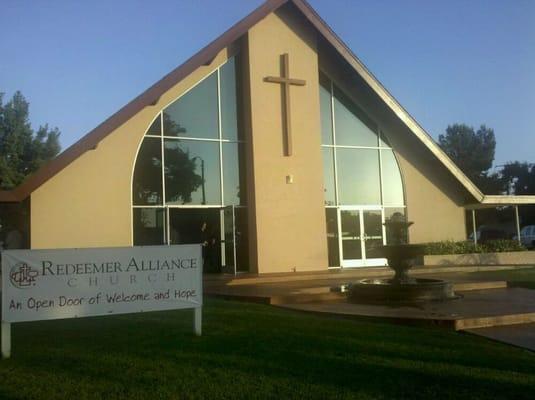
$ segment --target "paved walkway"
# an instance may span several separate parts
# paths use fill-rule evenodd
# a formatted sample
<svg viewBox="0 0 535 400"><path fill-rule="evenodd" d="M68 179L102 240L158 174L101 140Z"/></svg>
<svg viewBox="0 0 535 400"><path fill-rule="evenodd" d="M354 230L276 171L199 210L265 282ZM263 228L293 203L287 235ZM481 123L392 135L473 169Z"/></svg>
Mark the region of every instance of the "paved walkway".
<svg viewBox="0 0 535 400"><path fill-rule="evenodd" d="M353 282L365 278L387 278L393 276L392 270L376 275L377 269L372 269L364 276L361 271L348 271L337 273L311 275L309 279L290 276L287 280L271 281L272 277L253 279L214 279L204 280L204 290L206 294L225 296L232 298L273 304L270 298L283 296L311 294L315 293L328 292L330 288ZM461 284L473 282L482 282L480 278L469 273L461 273L457 272L443 273L421 274L414 275L421 278L443 279L454 283ZM502 281L502 287L506 287L506 283Z"/></svg>
<svg viewBox="0 0 535 400"><path fill-rule="evenodd" d="M349 303L345 300L303 303L297 303L281 304L282 307L303 311L355 317L369 317L397 321L403 320L414 323L419 322L447 326L457 330L462 330L506 324L514 324L535 322L535 291L527 289L515 288L513 289L496 289L461 292L461 299L445 301L417 303L412 305L405 305L391 304L387 305L365 304L355 304Z"/></svg>
<svg viewBox="0 0 535 400"><path fill-rule="evenodd" d="M519 288L507 288L507 283L503 281L489 281L469 272L474 272L473 268L459 271L455 269L430 269L435 272L427 275L422 267L414 276L447 280L454 283L454 290L460 295L460 299L441 302L431 302L408 305L393 304L387 305L353 304L347 302L345 294L332 292L331 288L365 278L386 277L391 276L391 271L374 269L354 271L346 271L305 275L286 275L262 277L249 276L239 279L224 277L204 280L205 293L234 299L272 304L295 310L357 318L375 318L394 322L411 323L423 323L446 326L458 330L464 330L499 341L535 350L535 290ZM480 270L487 270L487 267L476 267Z"/></svg>
<svg viewBox="0 0 535 400"><path fill-rule="evenodd" d="M474 329L469 329L467 332L505 343L535 351L535 323L529 323L531 324L515 325L502 326Z"/></svg>

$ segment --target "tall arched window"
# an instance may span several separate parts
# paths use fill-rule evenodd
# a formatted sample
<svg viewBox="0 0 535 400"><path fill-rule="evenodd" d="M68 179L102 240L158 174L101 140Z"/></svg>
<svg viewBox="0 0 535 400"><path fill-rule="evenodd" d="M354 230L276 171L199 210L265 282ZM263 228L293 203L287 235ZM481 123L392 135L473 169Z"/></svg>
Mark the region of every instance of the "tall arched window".
<svg viewBox="0 0 535 400"><path fill-rule="evenodd" d="M373 248L380 244L386 243L388 234L382 224L396 213L405 214L405 206L403 184L400 171L395 155L379 125L372 119L347 95L324 74L320 74L321 131L324 169L324 186L330 266L354 266L383 264L384 260L374 261Z"/></svg>
<svg viewBox="0 0 535 400"><path fill-rule="evenodd" d="M196 243L204 241L199 232L201 224L208 223L211 234L216 236L218 244L225 241L224 233L229 223L224 208L241 209L245 206L245 196L243 158L243 137L239 122L239 96L237 63L234 56L161 111L147 130L140 147L134 168L132 188L133 209L133 245Z"/></svg>

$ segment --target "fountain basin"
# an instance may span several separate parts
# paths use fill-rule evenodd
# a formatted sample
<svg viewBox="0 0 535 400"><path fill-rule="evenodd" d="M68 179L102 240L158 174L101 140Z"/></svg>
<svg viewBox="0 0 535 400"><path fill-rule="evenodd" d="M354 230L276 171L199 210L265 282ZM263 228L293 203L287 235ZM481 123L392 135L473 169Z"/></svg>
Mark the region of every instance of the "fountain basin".
<svg viewBox="0 0 535 400"><path fill-rule="evenodd" d="M401 283L395 279L364 279L348 285L347 290L347 297L349 302L356 303L392 303L407 302L432 301L439 301L457 298L453 290L453 283L435 279L412 278Z"/></svg>

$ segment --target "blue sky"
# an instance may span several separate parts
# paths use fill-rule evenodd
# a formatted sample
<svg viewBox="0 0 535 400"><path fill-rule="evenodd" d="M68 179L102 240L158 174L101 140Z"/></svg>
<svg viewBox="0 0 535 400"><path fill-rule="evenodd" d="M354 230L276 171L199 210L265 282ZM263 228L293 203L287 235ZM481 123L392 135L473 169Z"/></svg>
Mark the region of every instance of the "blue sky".
<svg viewBox="0 0 535 400"><path fill-rule="evenodd" d="M497 140L496 165L511 160L535 161L535 0L455 0L441 1L403 0L310 0L311 4L372 72L435 139L450 123L463 122L477 127L483 123L495 129ZM262 0L155 0L150 2L133 0L95 0L83 2L48 0L0 0L0 90L10 97L15 90L21 90L29 101L32 125L47 123L60 128L62 146L66 148L259 5Z"/></svg>

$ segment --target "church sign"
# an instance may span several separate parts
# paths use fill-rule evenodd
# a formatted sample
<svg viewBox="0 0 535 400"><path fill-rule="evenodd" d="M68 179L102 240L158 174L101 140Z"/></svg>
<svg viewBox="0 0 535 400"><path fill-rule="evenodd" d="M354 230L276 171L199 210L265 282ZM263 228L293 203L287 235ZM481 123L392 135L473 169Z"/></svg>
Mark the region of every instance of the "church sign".
<svg viewBox="0 0 535 400"><path fill-rule="evenodd" d="M57 319L189 308L195 308L195 332L200 335L200 324L202 301L202 264L201 245L179 245L175 246L159 246L50 250L10 250L2 252L2 355L9 358L10 348L10 323L17 322Z"/></svg>

